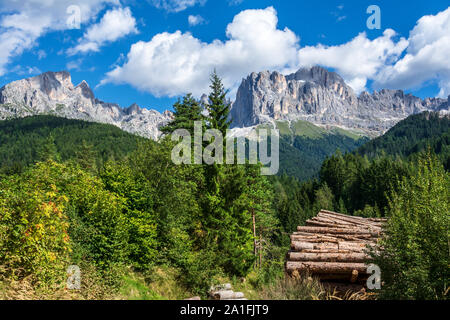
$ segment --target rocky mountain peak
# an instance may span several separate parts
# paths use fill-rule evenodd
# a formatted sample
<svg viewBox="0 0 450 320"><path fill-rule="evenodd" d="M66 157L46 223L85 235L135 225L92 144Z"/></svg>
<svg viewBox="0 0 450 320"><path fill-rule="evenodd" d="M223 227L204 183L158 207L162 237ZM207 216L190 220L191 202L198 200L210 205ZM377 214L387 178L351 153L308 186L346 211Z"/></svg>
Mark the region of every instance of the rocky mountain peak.
<svg viewBox="0 0 450 320"><path fill-rule="evenodd" d="M277 72L264 71L259 73L252 73L243 80L237 92L236 99L232 106L231 115L234 127L246 127L279 120L305 120L318 125L329 126L335 126L362 131L371 135L379 135L409 115L425 111L435 111L448 109L448 100L436 98L430 98L423 100L410 94L406 94L401 90L391 90L385 89L371 93L364 92L358 97L354 92L337 73L329 71L321 67L316 66L309 68L302 68L292 74L285 76Z"/></svg>
<svg viewBox="0 0 450 320"><path fill-rule="evenodd" d="M75 87L73 86L70 73L66 71L48 72L34 77L13 82L0 89L0 119L12 118L43 114L49 114L68 118L112 124L117 126L126 131L154 139L158 138L161 134L158 128L171 120L170 116L154 110L150 111L140 108L136 103L125 109L113 103L106 103L97 99L86 81L83 81Z"/></svg>
<svg viewBox="0 0 450 320"><path fill-rule="evenodd" d="M127 115L135 115L141 111L141 108L135 103L133 103L133 104L129 106L129 107L124 110Z"/></svg>
<svg viewBox="0 0 450 320"><path fill-rule="evenodd" d="M86 98L87 99L94 100L95 98L94 94L87 82L84 79L80 84L75 87L75 89L79 89L81 92L82 96Z"/></svg>
<svg viewBox="0 0 450 320"><path fill-rule="evenodd" d="M300 68L297 72L290 75L286 76L286 80L290 81L292 80L313 82L319 85L329 87L337 83L345 86L345 82L341 76L334 72L329 71L323 67L317 66L309 68Z"/></svg>

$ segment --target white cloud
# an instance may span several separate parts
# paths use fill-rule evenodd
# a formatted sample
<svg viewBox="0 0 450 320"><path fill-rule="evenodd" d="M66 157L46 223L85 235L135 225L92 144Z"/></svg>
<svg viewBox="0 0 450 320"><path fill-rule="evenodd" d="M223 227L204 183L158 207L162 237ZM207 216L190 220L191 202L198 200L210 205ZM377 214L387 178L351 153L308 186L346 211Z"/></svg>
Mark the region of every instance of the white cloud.
<svg viewBox="0 0 450 320"><path fill-rule="evenodd" d="M409 45L406 55L394 64L386 67L376 78L375 87L412 88L416 88L428 81L436 81L440 88L439 96L446 97L450 94L450 61L449 57L450 47L450 7L436 15L431 15L425 16L418 20L416 25L409 35Z"/></svg>
<svg viewBox="0 0 450 320"><path fill-rule="evenodd" d="M38 50L37 55L39 60L45 59L47 57L47 53L43 50Z"/></svg>
<svg viewBox="0 0 450 320"><path fill-rule="evenodd" d="M203 17L199 15L189 15L188 20L190 26L195 26L201 24L203 24L205 21Z"/></svg>
<svg viewBox="0 0 450 320"><path fill-rule="evenodd" d="M356 37L350 41L344 44L336 46L327 46L321 45L304 47L298 51L299 61L300 66L312 66L317 64L322 66L336 69L339 74L343 77L356 92L364 90L368 79L372 79L389 63L396 60L408 46L408 41L403 38L396 42L392 39L395 35L394 30L388 29L381 36L373 40L368 39L365 32L361 33Z"/></svg>
<svg viewBox="0 0 450 320"><path fill-rule="evenodd" d="M207 1L205 0L151 0L152 4L156 7L171 12L178 12L183 11L188 8L197 5L197 4L202 5Z"/></svg>
<svg viewBox="0 0 450 320"><path fill-rule="evenodd" d="M14 67L13 67L11 71L12 72L17 74L21 76L27 76L34 75L42 73L40 69L36 67L25 66L25 67L18 65Z"/></svg>
<svg viewBox="0 0 450 320"><path fill-rule="evenodd" d="M450 94L450 63L448 57L450 50L450 8L434 16L425 16L419 20L407 39L398 36L394 30L386 29L381 36L370 40L364 31L344 44L333 46L322 45L299 47L299 38L289 29L282 30L277 27L278 21L275 9L270 7L263 10L246 10L235 16L233 21L228 26L226 32L228 40L224 41L216 40L206 43L188 33L177 32L156 34L149 42L142 41L135 43L131 48L125 61L108 73L101 83L125 83L158 96L174 96L191 92L198 96L208 91L210 73L215 68L222 77L226 86L235 90L242 78L255 71L272 70L283 72L293 71L303 66L321 65L336 70L357 93L366 90L368 80L374 81L374 87L381 87L404 89L413 89L428 81L437 81L441 90L440 95L444 96Z"/></svg>
<svg viewBox="0 0 450 320"><path fill-rule="evenodd" d="M67 21L69 15L66 8L74 4L74 0L0 0L0 42L2 45L2 50L0 50L0 76L7 72L7 66L15 56L21 55L23 51L32 48L38 38L47 32L53 30L64 30L69 28ZM119 0L78 0L76 3L80 10L80 21L82 24L89 21L103 8L105 4L119 4Z"/></svg>
<svg viewBox="0 0 450 320"><path fill-rule="evenodd" d="M137 33L138 31L136 27L136 21L129 8L114 8L114 9L107 11L99 23L91 26L80 40L77 46L68 50L68 54L72 55L79 52L85 53L86 52L93 51L98 52L100 47L109 42L113 42L130 34Z"/></svg>
<svg viewBox="0 0 450 320"><path fill-rule="evenodd" d="M77 71L81 70L82 59L76 59L78 60L70 61L66 64L66 66L67 70L71 71L72 70L77 70Z"/></svg>
<svg viewBox="0 0 450 320"><path fill-rule="evenodd" d="M274 8L270 7L263 10L246 10L235 16L233 22L228 25L226 33L229 40L224 42L217 40L210 43L205 43L188 33L177 32L156 34L149 42L140 41L132 45L125 64L117 67L107 74L102 83L127 83L141 90L149 92L157 96L174 96L190 92L198 96L208 90L210 73L215 69L223 78L225 85L230 88L236 88L240 80L250 72L267 69L283 71L287 68L291 69L297 65L298 38L290 29L281 30L277 28L278 19Z"/></svg>

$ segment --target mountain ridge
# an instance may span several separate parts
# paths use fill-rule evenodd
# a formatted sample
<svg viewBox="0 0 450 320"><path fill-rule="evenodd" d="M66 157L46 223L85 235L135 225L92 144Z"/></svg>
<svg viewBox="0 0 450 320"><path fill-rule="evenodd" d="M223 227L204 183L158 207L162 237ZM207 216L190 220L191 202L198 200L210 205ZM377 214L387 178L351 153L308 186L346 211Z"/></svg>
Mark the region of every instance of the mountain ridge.
<svg viewBox="0 0 450 320"><path fill-rule="evenodd" d="M47 114L60 116L65 118L83 120L116 125L125 131L156 140L160 135L159 127L169 122L172 118L172 113L168 111L161 113L155 110L151 110L139 107L136 103L124 109L115 103L107 103L97 99L86 81L81 81L79 85L74 86L69 72L65 71L54 72L50 71L37 76L12 82L0 88L0 119L19 118L27 116Z"/></svg>
<svg viewBox="0 0 450 320"><path fill-rule="evenodd" d="M252 73L243 80L237 92L236 99L232 106L231 115L234 127L244 127L253 126L269 122L287 120L304 120L320 126L332 125L346 129L360 130L371 136L378 136L408 116L426 111L441 111L449 113L449 100L438 98L429 98L421 99L410 94L406 94L401 90L395 90L383 89L372 93L362 92L358 97L353 91L337 73L329 71L319 66L309 68L302 68L295 73L285 76L278 72L263 71L259 73Z"/></svg>
<svg viewBox="0 0 450 320"><path fill-rule="evenodd" d="M235 130L266 124L272 124L277 127L276 122L303 120L326 129L337 128L358 132L364 135L373 137L381 135L397 123L410 115L428 111L438 111L449 114L449 99L429 98L422 99L398 90L383 89L372 93L364 92L357 96L340 75L318 66L310 68L301 68L296 72L286 76L278 72L253 72L243 80L237 92L236 99L232 104L230 117L233 121L232 126ZM0 120L36 115L53 115L67 118L112 124L128 132L156 140L161 136L160 128L173 119L173 114L169 110L162 113L155 110L142 108L135 104L123 108L117 104L104 102L96 98L94 93L85 80L74 86L69 71L54 72L50 71L37 76L12 82L0 88ZM204 104L207 96L203 96L200 102Z"/></svg>

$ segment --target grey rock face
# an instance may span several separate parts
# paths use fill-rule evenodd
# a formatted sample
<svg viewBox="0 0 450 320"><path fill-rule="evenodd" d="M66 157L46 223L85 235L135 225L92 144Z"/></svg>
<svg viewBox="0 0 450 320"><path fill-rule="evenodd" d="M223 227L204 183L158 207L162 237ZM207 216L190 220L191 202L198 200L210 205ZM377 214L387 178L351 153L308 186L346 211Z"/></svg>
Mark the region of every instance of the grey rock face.
<svg viewBox="0 0 450 320"><path fill-rule="evenodd" d="M238 90L235 102L232 107L231 115L234 127L246 127L279 120L305 120L318 125L332 125L364 132L370 135L379 135L393 126L399 121L413 114L425 111L440 111L445 114L449 109L448 100L436 98L428 98L423 100L399 90L382 90L371 94L364 92L358 97L339 75L320 67L304 68L291 75L285 76L277 72L269 72L253 73L243 80Z"/></svg>
<svg viewBox="0 0 450 320"><path fill-rule="evenodd" d="M72 119L76 119L111 124L115 125L126 131L156 140L161 134L159 128L169 122L172 118L172 113L168 111L162 114L157 111L141 108L135 104L124 110L118 104L106 103L96 99L93 92L85 81L76 86L72 85L71 76L66 70L61 72L48 72L32 78L16 81L9 84L0 89L0 119L5 119L44 114L54 115Z"/></svg>

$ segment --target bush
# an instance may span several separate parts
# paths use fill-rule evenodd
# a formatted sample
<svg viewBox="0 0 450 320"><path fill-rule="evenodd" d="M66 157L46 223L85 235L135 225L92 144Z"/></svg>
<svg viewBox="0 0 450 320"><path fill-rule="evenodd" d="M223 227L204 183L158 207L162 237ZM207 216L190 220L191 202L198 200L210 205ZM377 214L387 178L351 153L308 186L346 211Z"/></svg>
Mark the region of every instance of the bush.
<svg viewBox="0 0 450 320"><path fill-rule="evenodd" d="M394 194L390 200L388 213L390 217L385 238L380 242L380 251L371 253L375 263L381 268L383 285L379 297L387 299L444 299L448 290L450 275L449 262L449 250L450 200L450 182L449 175L435 157L428 154L422 156L418 161L418 169L415 175L401 183L398 193Z"/></svg>
<svg viewBox="0 0 450 320"><path fill-rule="evenodd" d="M33 283L41 286L60 281L68 265L71 243L68 233L68 220L66 215L67 197L59 192L54 184L49 183L45 186L40 186L36 180L13 176L0 182L0 263L5 269L6 277L14 279L21 279L33 274Z"/></svg>

